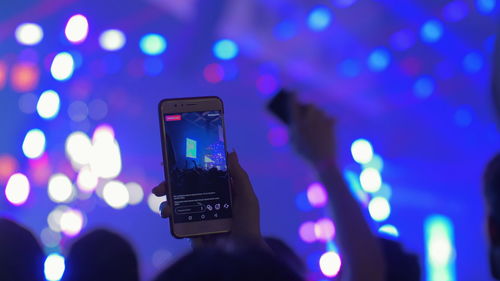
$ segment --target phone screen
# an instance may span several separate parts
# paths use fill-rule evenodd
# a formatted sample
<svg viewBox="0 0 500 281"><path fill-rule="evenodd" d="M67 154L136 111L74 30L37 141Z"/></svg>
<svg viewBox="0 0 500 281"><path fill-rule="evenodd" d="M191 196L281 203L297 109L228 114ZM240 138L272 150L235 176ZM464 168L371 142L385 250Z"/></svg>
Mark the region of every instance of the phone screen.
<svg viewBox="0 0 500 281"><path fill-rule="evenodd" d="M203 111L201 112L193 112L170 114L164 115L168 161L168 172L173 204L173 218L175 223L191 222L227 218L231 218L231 205L229 189L229 177L227 168L223 121L223 115L221 111Z"/></svg>

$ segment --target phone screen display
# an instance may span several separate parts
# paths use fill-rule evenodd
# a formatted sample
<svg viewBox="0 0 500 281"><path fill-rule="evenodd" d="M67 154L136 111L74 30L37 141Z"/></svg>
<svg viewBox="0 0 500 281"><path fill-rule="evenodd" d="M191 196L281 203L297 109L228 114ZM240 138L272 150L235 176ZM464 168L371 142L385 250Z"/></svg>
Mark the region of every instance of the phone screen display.
<svg viewBox="0 0 500 281"><path fill-rule="evenodd" d="M173 218L175 223L200 221L227 218L231 218L231 206L229 188L229 177L227 169L225 144L223 124L223 116L221 111L204 111L170 114L164 115L168 161L168 170L170 187L173 201Z"/></svg>

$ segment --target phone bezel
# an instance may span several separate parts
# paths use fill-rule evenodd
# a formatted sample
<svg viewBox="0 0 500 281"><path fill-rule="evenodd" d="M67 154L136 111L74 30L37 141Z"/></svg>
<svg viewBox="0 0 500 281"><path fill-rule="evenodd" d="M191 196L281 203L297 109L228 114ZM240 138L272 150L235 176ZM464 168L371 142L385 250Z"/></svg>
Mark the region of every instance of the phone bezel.
<svg viewBox="0 0 500 281"><path fill-rule="evenodd" d="M166 179L167 191L167 198L168 202L173 202L168 173L168 162L166 141L165 122L164 118L165 114L171 114L189 112L194 112L216 110L220 110L222 115L223 137L224 137L226 158L227 158L227 147L223 101L219 97L213 96L208 97L179 98L175 99L165 99L160 101L158 107L160 124L164 173ZM177 238L184 238L212 234L229 232L231 230L232 218L192 222L175 223L173 217L170 218L170 229L173 236ZM173 204L169 204L171 213L173 213ZM230 197L231 199L231 191L230 182L228 182Z"/></svg>

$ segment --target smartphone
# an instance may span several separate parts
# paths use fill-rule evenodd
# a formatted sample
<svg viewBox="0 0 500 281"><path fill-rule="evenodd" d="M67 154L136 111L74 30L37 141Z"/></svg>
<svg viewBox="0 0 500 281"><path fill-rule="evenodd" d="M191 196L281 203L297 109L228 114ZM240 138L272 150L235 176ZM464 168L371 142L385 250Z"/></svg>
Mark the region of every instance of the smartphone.
<svg viewBox="0 0 500 281"><path fill-rule="evenodd" d="M167 187L167 200L171 209L170 226L172 235L177 238L182 238L227 232L231 231L232 215L232 209L226 145L223 102L219 97L197 97L193 98L169 99L162 100L159 104L159 111L164 168Z"/></svg>
<svg viewBox="0 0 500 281"><path fill-rule="evenodd" d="M292 93L282 88L271 100L268 104L268 110L269 110L284 123L289 126L291 121L290 110L290 105Z"/></svg>

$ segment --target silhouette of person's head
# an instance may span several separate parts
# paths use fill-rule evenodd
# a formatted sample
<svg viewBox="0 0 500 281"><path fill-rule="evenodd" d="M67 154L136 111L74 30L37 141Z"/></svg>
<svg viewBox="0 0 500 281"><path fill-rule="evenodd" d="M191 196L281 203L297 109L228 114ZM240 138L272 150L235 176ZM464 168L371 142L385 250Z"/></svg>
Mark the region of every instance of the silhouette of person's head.
<svg viewBox="0 0 500 281"><path fill-rule="evenodd" d="M307 272L306 267L302 259L297 255L293 249L288 246L285 242L280 239L272 237L263 238L276 257L280 259L289 266L289 267L300 275L304 277Z"/></svg>
<svg viewBox="0 0 500 281"><path fill-rule="evenodd" d="M71 247L66 259L66 269L62 280L67 281L82 281L86 280L101 281L111 281L115 280L124 281L135 281L139 280L139 274L137 257L130 243L119 235L107 230L98 229L90 232L78 239Z"/></svg>
<svg viewBox="0 0 500 281"><path fill-rule="evenodd" d="M216 248L202 248L193 251L179 260L160 274L155 280L159 281L250 281L260 280L273 281L298 281L303 280L299 275L292 270L282 261L271 253L254 248L240 249L230 251Z"/></svg>
<svg viewBox="0 0 500 281"><path fill-rule="evenodd" d="M421 280L421 273L419 261L417 256L413 254L408 253L403 250L402 246L399 242L392 240L383 238L379 238L384 254L386 265L386 281L397 281L401 280L410 281L417 281Z"/></svg>
<svg viewBox="0 0 500 281"><path fill-rule="evenodd" d="M44 280L43 268L44 258L44 254L41 247L35 237L26 229L11 220L0 218L0 280L5 281L43 280Z"/></svg>
<svg viewBox="0 0 500 281"><path fill-rule="evenodd" d="M490 265L492 274L495 278L500 280L500 154L497 154L489 163L484 174L484 191L487 207L487 221L490 246Z"/></svg>

